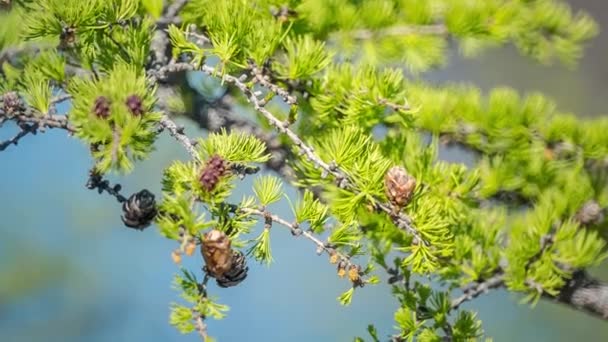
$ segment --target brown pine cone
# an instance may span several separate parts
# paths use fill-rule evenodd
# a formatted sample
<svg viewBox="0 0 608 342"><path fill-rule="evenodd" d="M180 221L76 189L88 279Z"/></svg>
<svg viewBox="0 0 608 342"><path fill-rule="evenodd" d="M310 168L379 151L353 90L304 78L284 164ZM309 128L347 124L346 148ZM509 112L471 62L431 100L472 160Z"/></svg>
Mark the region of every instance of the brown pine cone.
<svg viewBox="0 0 608 342"><path fill-rule="evenodd" d="M400 209L406 206L410 202L416 186L416 180L406 172L404 168L398 166L394 166L388 171L385 177L385 182L386 194L392 205Z"/></svg>
<svg viewBox="0 0 608 342"><path fill-rule="evenodd" d="M214 229L204 235L201 248L201 252L205 261L205 272L216 279L218 286L223 287L229 287L237 285L246 278L248 269L246 265L246 259L242 252L231 249L231 245L230 240L224 232Z"/></svg>

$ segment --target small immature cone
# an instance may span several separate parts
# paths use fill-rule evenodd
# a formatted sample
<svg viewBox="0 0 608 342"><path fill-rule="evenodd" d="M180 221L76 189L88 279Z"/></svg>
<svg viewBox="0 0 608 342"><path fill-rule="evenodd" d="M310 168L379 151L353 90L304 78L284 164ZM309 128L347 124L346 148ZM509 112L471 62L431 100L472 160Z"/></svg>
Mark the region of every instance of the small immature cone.
<svg viewBox="0 0 608 342"><path fill-rule="evenodd" d="M406 206L410 201L416 186L416 180L406 172L404 168L397 166L390 168L385 176L385 186L386 194L390 202L395 208L400 209Z"/></svg>
<svg viewBox="0 0 608 342"><path fill-rule="evenodd" d="M200 176L199 180L201 184L206 191L210 192L214 190L221 177L225 174L227 170L227 166L225 161L218 155L213 155L208 161Z"/></svg>
<svg viewBox="0 0 608 342"><path fill-rule="evenodd" d="M107 97L103 96L98 96L95 101L93 108L93 112L98 118L103 119L107 119L110 115L110 101Z"/></svg>
<svg viewBox="0 0 608 342"><path fill-rule="evenodd" d="M139 116L143 114L144 114L144 110L143 105L141 98L137 95L131 95L126 99L125 103L129 110L131 114L135 116Z"/></svg>

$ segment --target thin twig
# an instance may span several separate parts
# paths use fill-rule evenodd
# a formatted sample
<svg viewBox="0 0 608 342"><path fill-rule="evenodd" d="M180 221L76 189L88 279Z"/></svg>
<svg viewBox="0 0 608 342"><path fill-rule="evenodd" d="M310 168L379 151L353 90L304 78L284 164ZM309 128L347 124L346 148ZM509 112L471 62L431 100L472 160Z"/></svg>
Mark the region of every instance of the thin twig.
<svg viewBox="0 0 608 342"><path fill-rule="evenodd" d="M199 313L195 320L195 323L196 329L200 336L203 341L207 341L208 340L207 327L206 323L204 322L203 318Z"/></svg>
<svg viewBox="0 0 608 342"><path fill-rule="evenodd" d="M294 145L298 147L304 156L316 166L324 170L325 172L334 176L338 187L345 188L357 192L356 188L343 171L334 163L327 163L315 154L314 149L308 145L294 132L289 128L287 124L281 121L263 106L266 105L250 87L238 78L228 74L223 74L213 67L203 64L199 70L211 76L221 75L223 81L234 85L245 95L256 111L260 113L268 122L272 126L279 132L286 135L290 139ZM395 216L393 210L390 205L377 201L375 205L376 209L384 212L390 215L397 227L398 227L414 237L413 244L423 243L428 246L430 245L420 234L414 226L413 221L410 217L403 213L399 213ZM194 65L187 63L174 63L162 67L157 70L150 70L149 75L153 78L160 80L167 78L169 74L177 72L198 70Z"/></svg>
<svg viewBox="0 0 608 342"><path fill-rule="evenodd" d="M445 24L436 24L434 25L406 25L389 27L377 30L361 29L351 31L343 32L346 35L358 40L368 40L373 38L395 36L404 36L417 34L422 35L447 35L449 32Z"/></svg>
<svg viewBox="0 0 608 342"><path fill-rule="evenodd" d="M309 231L302 230L296 222L292 223L274 214L269 213L268 211L264 211L253 208L245 208L238 208L243 212L251 215L255 215L279 224L289 229L295 237L301 235L303 236L312 242L317 246L317 250L324 252L330 257L335 255L340 260L345 262L347 268L354 264L350 261L350 257L343 254L330 247L330 246L322 241Z"/></svg>
<svg viewBox="0 0 608 342"><path fill-rule="evenodd" d="M167 7L164 15L159 19L157 23L162 24L168 24L174 21L179 13L188 2L190 0L175 0L172 4Z"/></svg>
<svg viewBox="0 0 608 342"><path fill-rule="evenodd" d="M460 305L477 297L482 294L487 293L491 289L500 287L504 285L504 272L500 272L488 279L482 282L477 284L471 288L464 291L464 294L457 298L451 301L451 310L455 310L459 308Z"/></svg>
<svg viewBox="0 0 608 342"><path fill-rule="evenodd" d="M254 81L278 95L289 105L293 105L297 103L297 98L289 93L288 91L277 85L271 82L269 76L264 74L263 70L255 65L252 65L251 67L253 78L254 76Z"/></svg>
<svg viewBox="0 0 608 342"><path fill-rule="evenodd" d="M62 102L73 99L71 94L63 94L57 96L52 99L51 98L51 103L54 104L62 103Z"/></svg>
<svg viewBox="0 0 608 342"><path fill-rule="evenodd" d="M4 141L0 142L0 151L1 151L5 150L8 146L13 145L17 145L20 139L30 133L35 134L36 134L37 130L38 124L34 123L35 124L26 124L24 123L20 125L21 131L13 137Z"/></svg>
<svg viewBox="0 0 608 342"><path fill-rule="evenodd" d="M194 160L200 163L199 157L194 145L190 139L184 133L184 127L179 126L166 115L163 115L160 120L159 124L165 129L169 131L169 134L175 138L188 152Z"/></svg>
<svg viewBox="0 0 608 342"><path fill-rule="evenodd" d="M89 171L89 178L86 184L86 187L91 190L97 189L99 194L103 193L104 191L116 198L119 203L126 202L127 198L120 194L122 187L119 183L111 186L109 181L104 179L102 175L93 169Z"/></svg>

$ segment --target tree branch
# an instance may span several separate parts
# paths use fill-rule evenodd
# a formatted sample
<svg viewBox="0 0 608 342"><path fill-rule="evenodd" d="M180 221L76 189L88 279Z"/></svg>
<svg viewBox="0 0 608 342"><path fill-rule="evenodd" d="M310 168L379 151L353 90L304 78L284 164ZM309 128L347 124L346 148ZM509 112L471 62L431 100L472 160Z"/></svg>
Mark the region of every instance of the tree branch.
<svg viewBox="0 0 608 342"><path fill-rule="evenodd" d="M195 320L195 326L198 333L202 340L202 341L206 341L208 340L207 327L206 323L205 323L203 318L199 313Z"/></svg>
<svg viewBox="0 0 608 342"><path fill-rule="evenodd" d="M1 151L5 150L8 146L13 145L18 145L19 140L28 134L31 133L35 135L37 132L37 124L29 124L23 123L19 125L20 129L21 129L19 133L14 136L14 137L4 141L0 142L0 151Z"/></svg>
<svg viewBox="0 0 608 342"><path fill-rule="evenodd" d="M200 163L200 160L197 153L195 148L195 144L184 134L184 126L179 126L173 121L165 114L161 117L159 124L165 129L168 130L170 135L172 136L184 147L194 160Z"/></svg>
<svg viewBox="0 0 608 342"><path fill-rule="evenodd" d="M1 109L0 110L0 126L5 121L14 121L19 126L20 130L14 137L0 143L0 151L4 150L11 145L17 145L20 139L31 133L35 135L39 130L44 132L45 128L55 128L67 130L71 134L75 131L69 124L67 116L53 114L49 115L35 115L37 114L36 110L30 107L20 108L17 113L8 113Z"/></svg>
<svg viewBox="0 0 608 342"><path fill-rule="evenodd" d="M103 176L94 169L89 170L89 177L87 182L86 187L91 190L97 189L98 193L101 194L105 191L112 196L116 198L119 203L127 202L127 198L120 194L122 187L120 184L116 184L113 186L111 186L109 181L103 179Z"/></svg>
<svg viewBox="0 0 608 342"><path fill-rule="evenodd" d="M314 243L319 251L327 253L329 256L336 255L341 259L345 261L350 263L350 257L344 255L338 252L331 248L325 243L320 240L309 231L302 230L296 222L291 223L284 219L276 215L269 213L268 211L264 211L252 208L239 208L242 212L270 219L270 220L290 229L291 233L295 236L303 236Z"/></svg>
<svg viewBox="0 0 608 342"><path fill-rule="evenodd" d="M384 28L378 30L362 29L344 32L342 33L357 40L368 40L374 38L381 38L393 36L404 36L416 34L423 35L436 35L440 36L447 35L449 32L445 24L437 24L433 25L403 25Z"/></svg>
<svg viewBox="0 0 608 342"><path fill-rule="evenodd" d="M308 160L313 162L315 166L320 167L325 172L334 176L336 183L339 187L349 189L356 193L358 192L345 173L333 162L328 164L315 154L314 149L308 145L294 132L289 127L287 123L282 122L264 107L265 101L259 99L257 94L246 84L240 79L228 74L223 74L222 79L226 82L234 85L243 93L254 108L258 112L279 132L286 135ZM413 244L423 243L426 245L430 245L420 234L416 229L411 218L402 212L395 215L393 210L390 205L377 201L375 204L375 209L389 214L398 227L414 237ZM198 70L194 65L187 63L174 63L162 67L157 70L150 70L149 74L158 80L165 79L172 73ZM211 76L215 76L221 74L214 68L204 64L198 69Z"/></svg>
<svg viewBox="0 0 608 342"><path fill-rule="evenodd" d="M504 286L504 274L500 272L483 282L475 284L464 290L464 294L451 301L451 310L455 310L459 308L463 303L471 300L478 297L479 295L487 293L491 289L498 288Z"/></svg>
<svg viewBox="0 0 608 342"><path fill-rule="evenodd" d="M568 306L587 313L594 316L608 321L608 284L604 284L588 275L585 270L579 270L574 273L572 277L556 297L544 296Z"/></svg>

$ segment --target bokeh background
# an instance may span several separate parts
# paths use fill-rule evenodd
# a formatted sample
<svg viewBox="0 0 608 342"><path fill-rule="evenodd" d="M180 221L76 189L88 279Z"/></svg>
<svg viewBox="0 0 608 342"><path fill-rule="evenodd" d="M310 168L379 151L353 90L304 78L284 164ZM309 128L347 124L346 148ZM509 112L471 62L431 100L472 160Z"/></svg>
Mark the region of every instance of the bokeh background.
<svg viewBox="0 0 608 342"><path fill-rule="evenodd" d="M120 220L120 207L113 198L90 191L84 187L91 162L86 146L62 132L50 131L24 140L0 153L0 341L198 341L198 335L182 336L168 324L169 303L179 300L177 292L171 289L171 281L178 269L170 258L173 243L161 237L154 226L143 232L125 229ZM209 333L220 341L351 341L355 335L365 336L365 326L374 323L383 337L393 332L393 314L396 307L387 285L370 286L356 292L352 305L346 308L340 306L335 298L349 285L335 276L335 270L324 257L317 257L310 242L293 238L288 231L277 228L272 231L272 248L275 261L270 268L250 263L249 278L236 288L223 289L210 284L210 293L231 307L228 317L220 321L208 320ZM434 83L469 82L487 90L496 86L510 86L522 92L541 91L554 98L560 109L588 117L608 114L608 2L601 0L571 0L572 7L588 10L600 24L603 32L590 45L578 68L571 70L558 66L542 66L520 56L511 47L489 51L479 58L464 61L455 50L447 68L421 76ZM608 341L608 323L543 300L534 309L518 304L519 296L498 290L481 297L465 306L477 311L483 321L486 333L497 341ZM129 194L145 187L159 194L161 171L175 158L188 159L180 146L163 134L151 159L139 164L135 172L127 178L115 178ZM451 150L441 154L451 160L471 160L463 151ZM184 265L193 270L200 269L201 257L185 258ZM189 135L204 135L193 123L182 120ZM0 131L0 140L13 136L15 127L7 124ZM595 275L608 282L608 266L594 270ZM288 205L278 205L272 210L291 218ZM250 189L250 180L245 180L242 189ZM287 193L296 196L292 188Z"/></svg>

